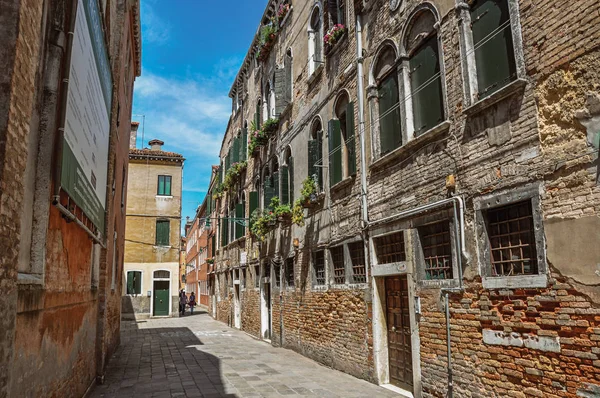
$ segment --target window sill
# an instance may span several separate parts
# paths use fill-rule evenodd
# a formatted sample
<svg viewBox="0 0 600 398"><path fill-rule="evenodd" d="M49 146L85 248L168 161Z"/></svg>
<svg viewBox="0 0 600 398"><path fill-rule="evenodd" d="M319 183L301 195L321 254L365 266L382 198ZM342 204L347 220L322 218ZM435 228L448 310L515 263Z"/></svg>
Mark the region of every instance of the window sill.
<svg viewBox="0 0 600 398"><path fill-rule="evenodd" d="M518 78L504 87L498 91L489 96L474 103L468 107L463 110L463 113L470 116L474 115L499 102L517 92L525 87L527 83L527 80L523 78Z"/></svg>
<svg viewBox="0 0 600 398"><path fill-rule="evenodd" d="M172 199L175 197L171 195L156 195L156 198L168 199Z"/></svg>
<svg viewBox="0 0 600 398"><path fill-rule="evenodd" d="M330 191L333 193L342 189L350 185L352 185L353 181L355 180L356 174L349 176L333 185L334 186L330 187Z"/></svg>
<svg viewBox="0 0 600 398"><path fill-rule="evenodd" d="M426 279L423 279L418 282L419 287L423 289L432 289L451 288L455 288L460 286L460 281L457 279L430 280Z"/></svg>
<svg viewBox="0 0 600 398"><path fill-rule="evenodd" d="M372 277L385 276L392 275L400 273L407 273L407 265L406 260L402 262L383 264L375 264L372 268Z"/></svg>
<svg viewBox="0 0 600 398"><path fill-rule="evenodd" d="M43 279L43 275L39 274L18 273L18 277L17 282L18 285L43 285L44 281Z"/></svg>
<svg viewBox="0 0 600 398"><path fill-rule="evenodd" d="M418 146L435 139L440 135L448 131L451 123L449 121L445 121L428 130L419 136L414 138L403 145L373 162L370 167L373 169L378 169L403 156L407 156Z"/></svg>
<svg viewBox="0 0 600 398"><path fill-rule="evenodd" d="M321 75L324 68L324 64L323 63L319 63L319 64L315 69L308 79L307 84L310 88L315 82L320 76Z"/></svg>
<svg viewBox="0 0 600 398"><path fill-rule="evenodd" d="M486 289L523 288L547 288L548 284L548 280L547 275L543 274L537 275L528 275L497 277L482 277L483 287Z"/></svg>
<svg viewBox="0 0 600 398"><path fill-rule="evenodd" d="M312 291L317 292L323 292L327 291L329 287L326 285L316 285L312 286Z"/></svg>
<svg viewBox="0 0 600 398"><path fill-rule="evenodd" d="M348 48L343 46L343 43L346 43L348 40L348 32L346 31L338 41L332 45L325 45L324 51L326 57L331 57L335 55L339 50L341 48Z"/></svg>

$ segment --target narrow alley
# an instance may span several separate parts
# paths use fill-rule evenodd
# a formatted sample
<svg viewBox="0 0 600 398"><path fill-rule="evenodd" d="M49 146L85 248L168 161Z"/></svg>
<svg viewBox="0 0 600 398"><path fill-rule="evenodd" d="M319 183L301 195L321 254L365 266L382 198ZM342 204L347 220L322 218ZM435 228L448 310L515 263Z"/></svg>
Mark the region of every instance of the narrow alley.
<svg viewBox="0 0 600 398"><path fill-rule="evenodd" d="M290 350L273 347L212 319L204 311L194 315L181 318L166 318L143 321L123 321L121 328L121 345L113 357L103 385L97 385L89 397L95 398L108 397L274 397L291 395L298 396L347 397L399 397L394 392L321 365Z"/></svg>

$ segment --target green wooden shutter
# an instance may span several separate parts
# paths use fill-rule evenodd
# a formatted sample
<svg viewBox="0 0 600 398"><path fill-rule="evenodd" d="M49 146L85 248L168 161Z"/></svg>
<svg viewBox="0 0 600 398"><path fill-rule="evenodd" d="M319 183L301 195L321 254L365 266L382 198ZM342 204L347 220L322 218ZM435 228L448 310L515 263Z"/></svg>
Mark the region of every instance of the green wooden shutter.
<svg viewBox="0 0 600 398"><path fill-rule="evenodd" d="M251 191L250 193L249 191L249 216L252 217L252 215L257 208L258 210L259 204L259 193L255 191Z"/></svg>
<svg viewBox="0 0 600 398"><path fill-rule="evenodd" d="M247 130L248 129L244 128L241 135L240 139L239 152L239 160L244 162L247 158L246 154L247 150Z"/></svg>
<svg viewBox="0 0 600 398"><path fill-rule="evenodd" d="M315 166L317 162L318 158L318 149L319 147L318 142L315 138L315 140L308 140L308 176L312 178L317 178L318 180L317 173L317 169Z"/></svg>
<svg viewBox="0 0 600 398"><path fill-rule="evenodd" d="M285 96L286 76L286 72L285 68L280 68L275 71L274 87L275 95L275 113L277 117L284 111L288 104Z"/></svg>
<svg viewBox="0 0 600 398"><path fill-rule="evenodd" d="M508 4L508 0L478 0L472 5L471 12L473 43L475 50L479 99L488 96L501 88L516 77L516 67Z"/></svg>
<svg viewBox="0 0 600 398"><path fill-rule="evenodd" d="M289 158L288 159L288 172L289 178L288 176L289 196L289 203L293 205L294 199L294 175L293 162L293 158L291 157Z"/></svg>
<svg viewBox="0 0 600 398"><path fill-rule="evenodd" d="M158 185L157 194L160 195L164 195L165 189L165 177L163 176L158 176Z"/></svg>
<svg viewBox="0 0 600 398"><path fill-rule="evenodd" d="M223 247L227 245L228 243L228 230L229 222L228 218L224 218L222 219L221 220L221 246Z"/></svg>
<svg viewBox="0 0 600 398"><path fill-rule="evenodd" d="M329 166L330 188L342 180L342 160L341 137L340 121L333 119L329 121L328 137L329 151Z"/></svg>
<svg viewBox="0 0 600 398"><path fill-rule="evenodd" d="M395 75L391 75L382 82L378 90L380 123L380 141L381 155L384 155L401 146L402 143L401 136L400 112L399 107L399 93L397 77Z"/></svg>
<svg viewBox="0 0 600 398"><path fill-rule="evenodd" d="M320 191L323 191L324 186L323 177L324 164L323 153L323 132L319 131L316 135L317 135L317 158L316 167L317 183Z"/></svg>
<svg viewBox="0 0 600 398"><path fill-rule="evenodd" d="M285 68L285 83L284 96L284 100L288 103L292 102L292 90L293 80L292 71L292 67L293 57L286 56L284 68Z"/></svg>
<svg viewBox="0 0 600 398"><path fill-rule="evenodd" d="M289 175L288 166L282 166L281 171L281 203L284 204L290 204L289 187Z"/></svg>
<svg viewBox="0 0 600 398"><path fill-rule="evenodd" d="M168 246L170 242L169 236L170 234L170 224L169 220L156 220L156 246Z"/></svg>
<svg viewBox="0 0 600 398"><path fill-rule="evenodd" d="M355 139L356 135L355 131L354 114L354 103L350 102L347 106L346 115L346 145L348 153L347 159L348 163L348 175L355 175L357 171L356 156L356 141Z"/></svg>
<svg viewBox="0 0 600 398"><path fill-rule="evenodd" d="M223 180L223 175L222 168L225 166L220 166L217 171L218 183L219 185L222 184Z"/></svg>
<svg viewBox="0 0 600 398"><path fill-rule="evenodd" d="M244 206L242 203L238 203L235 207L235 212L238 223L237 221L235 224L235 239L239 239L245 235L244 227L238 222L242 222L243 222L244 214Z"/></svg>
<svg viewBox="0 0 600 398"><path fill-rule="evenodd" d="M281 199L280 197L279 184L279 171L273 173L272 180L273 197L277 197Z"/></svg>
<svg viewBox="0 0 600 398"><path fill-rule="evenodd" d="M165 176L165 195L170 196L172 195L171 187L172 177L170 176Z"/></svg>
<svg viewBox="0 0 600 398"><path fill-rule="evenodd" d="M413 115L415 135L416 137L433 127L442 122L444 117L441 80L438 51L438 47L437 34L428 39L418 48L409 61L410 69L411 92L413 107Z"/></svg>
<svg viewBox="0 0 600 398"><path fill-rule="evenodd" d="M260 101L258 101L256 106L255 121L256 126L257 130L260 130L261 120L261 106Z"/></svg>
<svg viewBox="0 0 600 398"><path fill-rule="evenodd" d="M239 137L235 137L233 141L232 148L232 164L239 162L239 155L240 151L239 146Z"/></svg>
<svg viewBox="0 0 600 398"><path fill-rule="evenodd" d="M134 271L128 271L127 274L127 294L135 294L134 291Z"/></svg>
<svg viewBox="0 0 600 398"><path fill-rule="evenodd" d="M271 200L274 196L275 194L274 179L274 175L265 179L263 186L263 207L265 210L269 207Z"/></svg>
<svg viewBox="0 0 600 398"><path fill-rule="evenodd" d="M134 271L133 274L133 290L134 294L141 294L141 272L139 271Z"/></svg>

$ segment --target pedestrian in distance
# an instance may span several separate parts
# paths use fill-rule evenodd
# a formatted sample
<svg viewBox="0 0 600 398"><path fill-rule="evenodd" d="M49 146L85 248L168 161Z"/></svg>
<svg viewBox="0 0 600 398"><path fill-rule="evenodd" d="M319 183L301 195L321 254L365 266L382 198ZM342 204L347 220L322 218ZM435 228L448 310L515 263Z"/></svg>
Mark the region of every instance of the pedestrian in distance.
<svg viewBox="0 0 600 398"><path fill-rule="evenodd" d="M191 315L193 315L194 306L196 306L196 299L195 294L193 291L190 296L188 304L190 308Z"/></svg>
<svg viewBox="0 0 600 398"><path fill-rule="evenodd" d="M180 312L181 316L183 316L185 315L185 311L188 300L184 290L183 289L180 298Z"/></svg>

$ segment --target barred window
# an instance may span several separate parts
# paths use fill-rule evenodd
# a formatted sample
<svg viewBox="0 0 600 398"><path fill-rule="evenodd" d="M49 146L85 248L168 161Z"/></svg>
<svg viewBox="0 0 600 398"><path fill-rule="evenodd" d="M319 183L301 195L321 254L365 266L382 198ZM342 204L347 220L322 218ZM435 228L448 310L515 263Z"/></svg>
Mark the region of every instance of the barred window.
<svg viewBox="0 0 600 398"><path fill-rule="evenodd" d="M281 267L278 265L274 265L273 270L274 268L274 273L275 285L278 289L280 286Z"/></svg>
<svg viewBox="0 0 600 398"><path fill-rule="evenodd" d="M487 210L488 234L491 250L492 276L505 276L537 274L537 259L531 201L525 201Z"/></svg>
<svg viewBox="0 0 600 398"><path fill-rule="evenodd" d="M325 285L326 280L325 265L325 260L324 251L322 250L314 253L313 265L314 271L315 281L315 285L321 286Z"/></svg>
<svg viewBox="0 0 600 398"><path fill-rule="evenodd" d="M436 223L423 226L418 228L420 238L422 247L425 265L425 280L453 279L452 264L452 255L449 222L446 221Z"/></svg>
<svg viewBox="0 0 600 398"><path fill-rule="evenodd" d="M406 257L403 231L375 238L374 239L374 243L378 264L386 264L406 261Z"/></svg>
<svg viewBox="0 0 600 398"><path fill-rule="evenodd" d="M334 281L335 284L345 284L346 280L345 275L344 250L343 245L336 247L330 249L333 267Z"/></svg>
<svg viewBox="0 0 600 398"><path fill-rule="evenodd" d="M353 283L366 283L366 269L363 242L362 241L358 242L348 244L352 263L352 279Z"/></svg>
<svg viewBox="0 0 600 398"><path fill-rule="evenodd" d="M254 277L255 287L258 288L260 284L260 268L258 265L254 267Z"/></svg>
<svg viewBox="0 0 600 398"><path fill-rule="evenodd" d="M294 287L295 285L294 264L294 258L288 258L286 261L285 270L285 274L286 282L288 287Z"/></svg>

